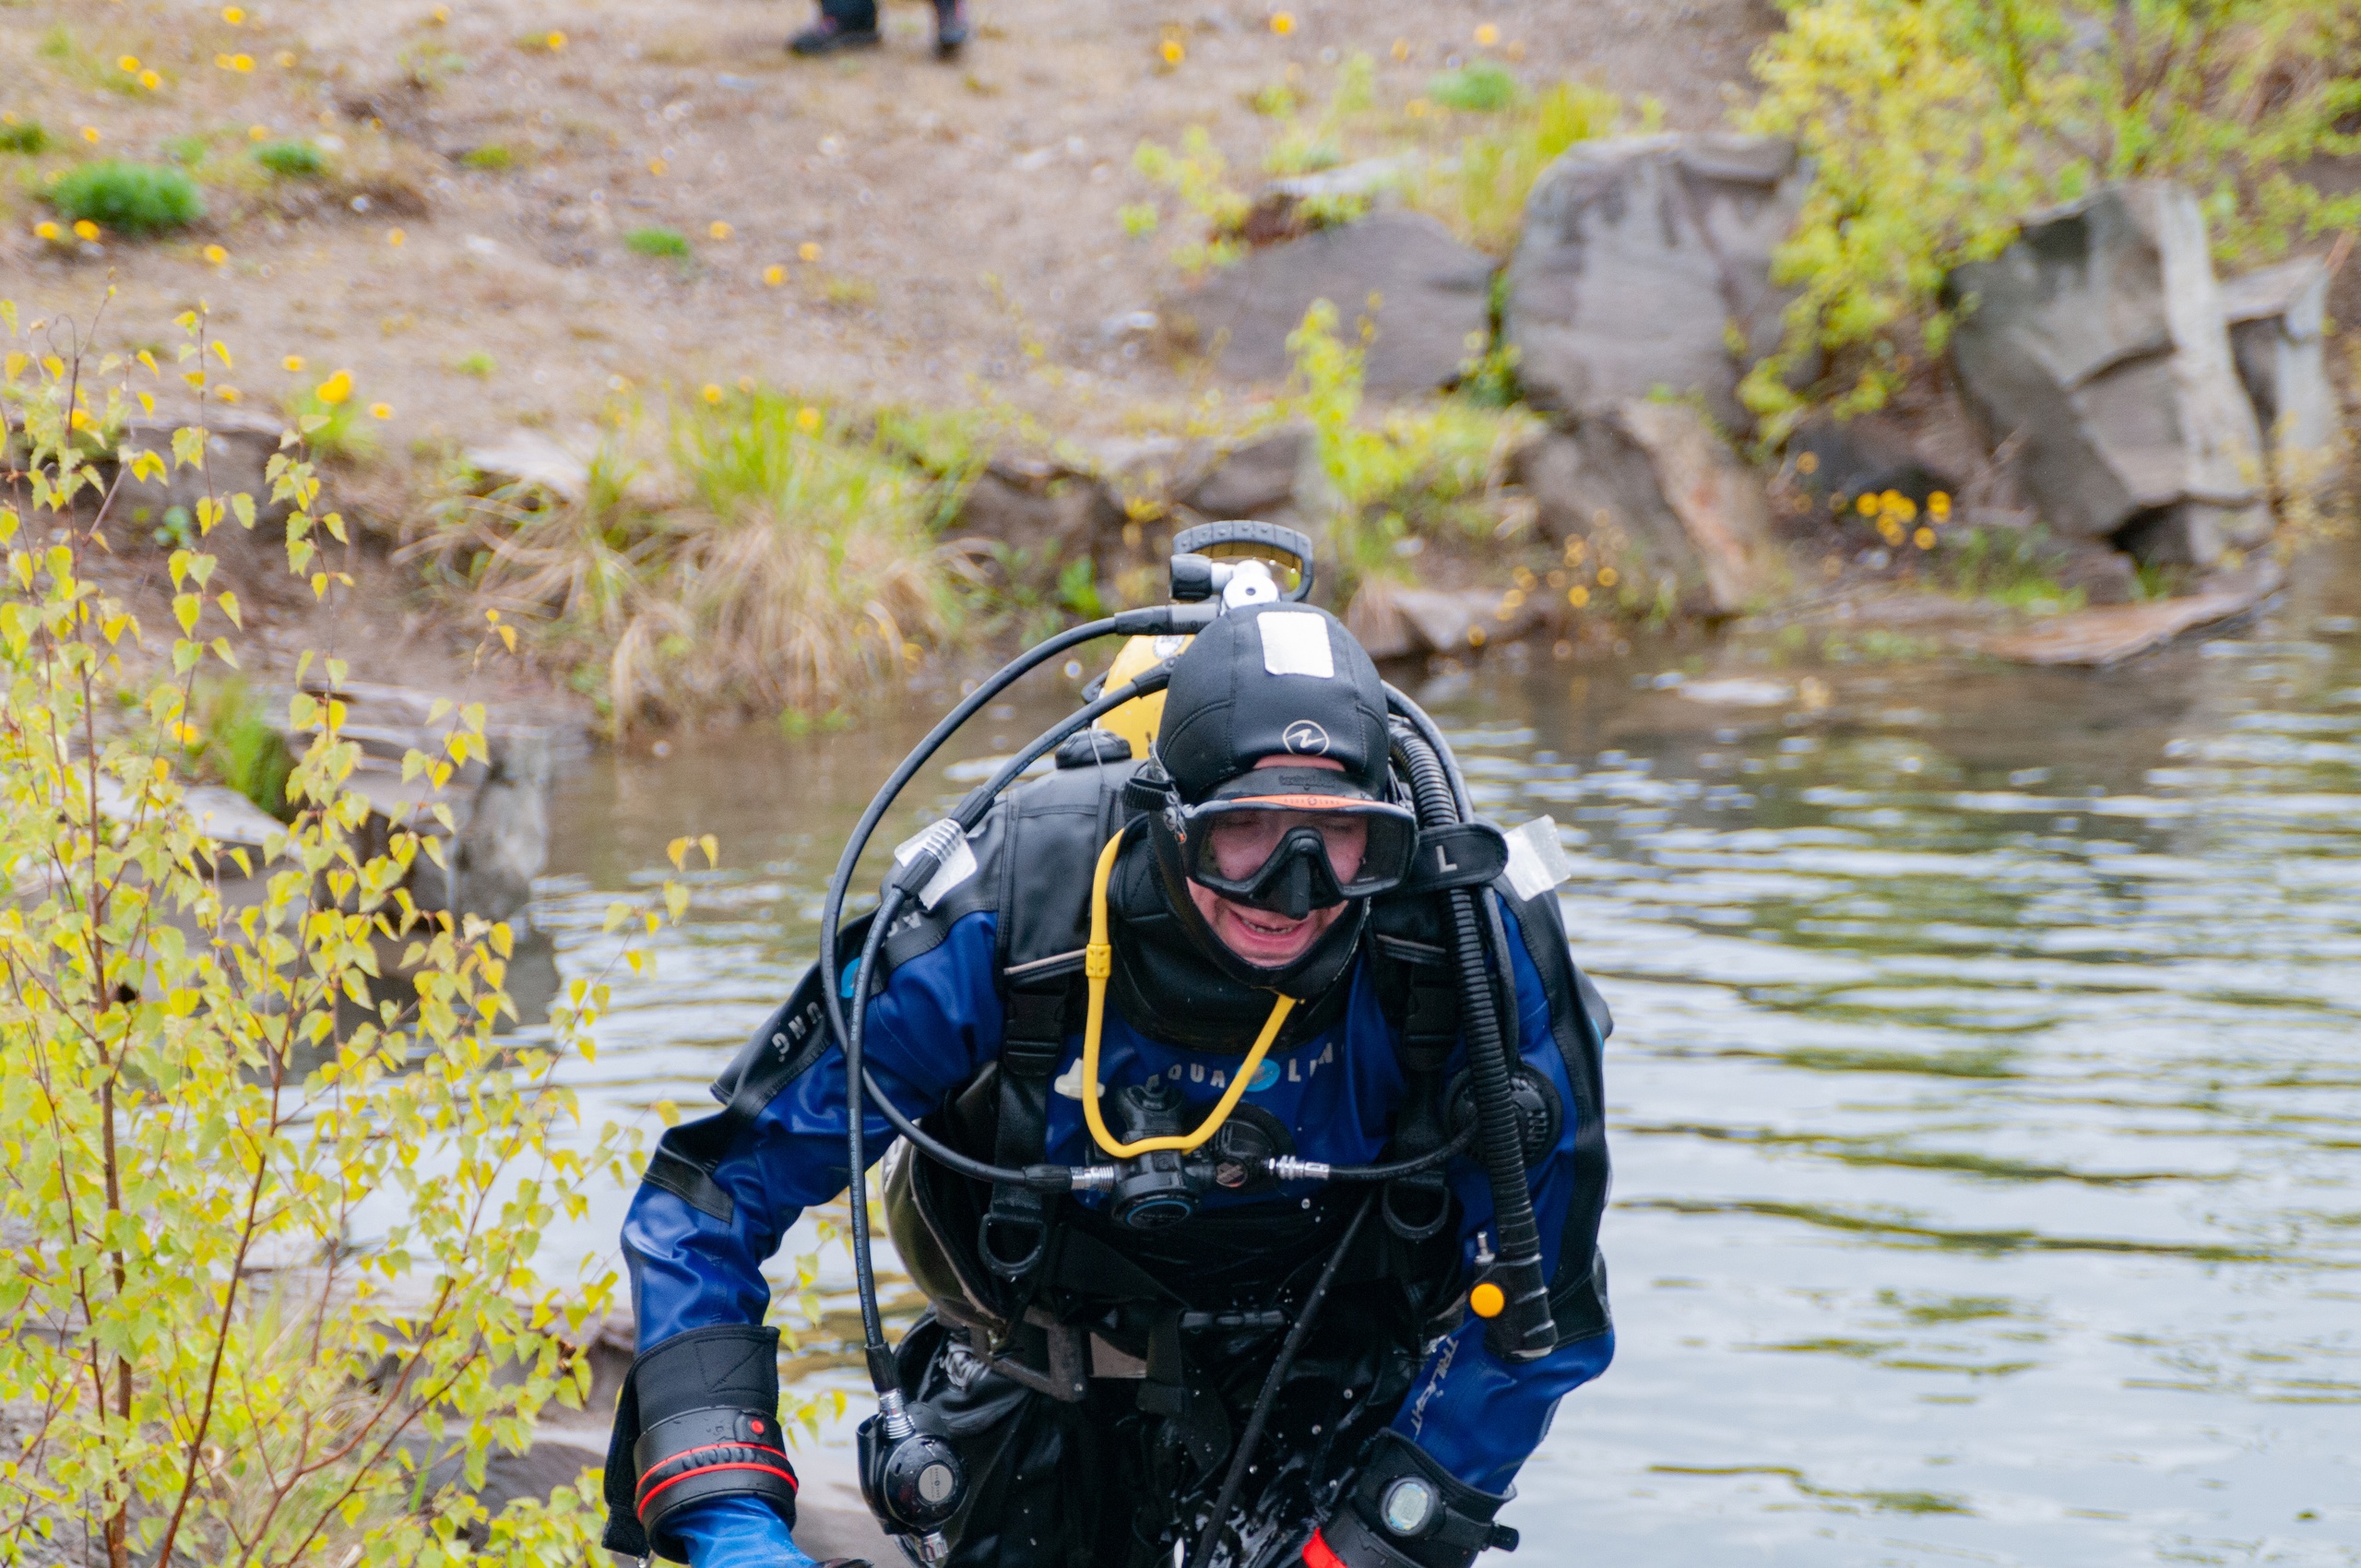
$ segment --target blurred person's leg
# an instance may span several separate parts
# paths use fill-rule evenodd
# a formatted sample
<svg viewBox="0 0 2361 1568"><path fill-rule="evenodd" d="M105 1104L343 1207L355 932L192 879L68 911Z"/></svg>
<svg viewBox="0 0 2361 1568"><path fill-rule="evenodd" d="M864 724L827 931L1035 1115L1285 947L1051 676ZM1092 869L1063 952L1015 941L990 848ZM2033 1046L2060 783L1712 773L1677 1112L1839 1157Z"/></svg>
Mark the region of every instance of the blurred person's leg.
<svg viewBox="0 0 2361 1568"><path fill-rule="evenodd" d="M790 38L786 47L793 53L809 56L874 46L879 43L876 0L820 0L820 15L813 25Z"/></svg>
<svg viewBox="0 0 2361 1568"><path fill-rule="evenodd" d="M937 20L935 50L939 57L948 58L956 53L968 39L971 33L967 0L934 0Z"/></svg>

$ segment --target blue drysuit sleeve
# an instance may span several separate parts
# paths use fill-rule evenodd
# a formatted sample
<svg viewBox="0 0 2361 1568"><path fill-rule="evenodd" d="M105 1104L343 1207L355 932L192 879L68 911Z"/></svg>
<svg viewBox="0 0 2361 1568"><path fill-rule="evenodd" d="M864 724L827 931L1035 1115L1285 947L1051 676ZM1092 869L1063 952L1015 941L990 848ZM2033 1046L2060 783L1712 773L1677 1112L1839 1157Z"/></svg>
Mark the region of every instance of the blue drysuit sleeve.
<svg viewBox="0 0 2361 1568"><path fill-rule="evenodd" d="M665 1189L643 1182L628 1211L623 1235L643 1350L693 1327L764 1322L771 1296L761 1269L806 1206L828 1201L848 1188L845 1076L841 1054L832 1051L776 1097L726 1153L711 1174L736 1206L730 1223L705 1214ZM991 913L976 913L956 921L941 945L896 968L867 1011L865 1062L881 1087L913 1120L933 1110L999 1053L1003 1012L992 984L995 924ZM768 1508L749 1499L721 1499L675 1515L673 1524L690 1547L694 1568L798 1568L810 1561L793 1547L787 1529ZM893 1129L872 1108L864 1127L872 1161L889 1146Z"/></svg>
<svg viewBox="0 0 2361 1568"><path fill-rule="evenodd" d="M1489 1492L1502 1492L1546 1434L1560 1397L1603 1372L1614 1354L1612 1331L1560 1347L1538 1361L1516 1365L1498 1360L1484 1345L1485 1322L1472 1317L1438 1346L1393 1424L1459 1479ZM1541 1235L1545 1275L1554 1277L1570 1206L1574 1197L1575 1097L1555 1039L1546 991L1520 935L1513 912L1503 909L1516 983L1519 1046L1526 1063L1548 1077L1566 1111L1557 1145L1530 1172L1536 1217ZM1489 1185L1479 1171L1469 1169L1453 1179L1466 1217L1463 1243L1472 1265L1478 1231L1489 1234L1494 1216Z"/></svg>
<svg viewBox="0 0 2361 1568"><path fill-rule="evenodd" d="M786 1526L768 1506L752 1498L725 1496L693 1504L670 1516L670 1525L687 1545L691 1568L817 1568L813 1560L794 1544Z"/></svg>

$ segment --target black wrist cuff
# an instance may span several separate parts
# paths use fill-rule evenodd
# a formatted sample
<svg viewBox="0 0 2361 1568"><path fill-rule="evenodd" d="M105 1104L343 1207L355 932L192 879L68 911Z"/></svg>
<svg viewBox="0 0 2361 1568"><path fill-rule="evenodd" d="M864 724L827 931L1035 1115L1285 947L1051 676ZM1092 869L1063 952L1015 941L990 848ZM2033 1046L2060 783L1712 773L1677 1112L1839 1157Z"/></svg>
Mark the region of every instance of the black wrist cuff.
<svg viewBox="0 0 2361 1568"><path fill-rule="evenodd" d="M617 1515L629 1514L643 1550L685 1562L685 1546L665 1528L665 1521L684 1505L718 1497L751 1496L770 1506L791 1529L796 1520L797 1479L786 1454L777 1415L777 1331L743 1324L689 1330L646 1351L634 1362L618 1412L617 1451L628 1441L628 1498L617 1497L616 1453L611 1453L609 1499ZM636 1431L623 1431L625 1411Z"/></svg>
<svg viewBox="0 0 2361 1568"><path fill-rule="evenodd" d="M1377 1435L1361 1472L1345 1503L1315 1538L1340 1568L1466 1568L1486 1549L1516 1550L1518 1532L1491 1522L1506 1497L1484 1492L1457 1479L1409 1440L1389 1430Z"/></svg>

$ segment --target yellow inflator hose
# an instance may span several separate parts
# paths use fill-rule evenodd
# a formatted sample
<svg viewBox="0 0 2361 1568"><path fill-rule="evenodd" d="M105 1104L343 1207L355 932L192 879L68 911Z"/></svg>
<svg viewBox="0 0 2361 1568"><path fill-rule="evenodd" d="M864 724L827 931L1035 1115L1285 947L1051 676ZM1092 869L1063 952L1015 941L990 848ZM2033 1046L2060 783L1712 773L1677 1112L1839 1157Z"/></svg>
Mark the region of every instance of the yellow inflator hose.
<svg viewBox="0 0 2361 1568"><path fill-rule="evenodd" d="M1091 897L1089 934L1086 951L1087 1008L1082 1062L1082 1105L1087 1127L1098 1147L1118 1159L1160 1151L1192 1152L1216 1134L1239 1104L1296 1003L1293 997L1279 995L1259 1036L1221 1099L1194 1133L1182 1136L1154 1136L1129 1144L1119 1143L1108 1130L1099 1109L1099 1056L1108 982L1112 971L1112 948L1109 938L1108 887L1123 837L1120 832L1104 846L1097 861Z"/></svg>

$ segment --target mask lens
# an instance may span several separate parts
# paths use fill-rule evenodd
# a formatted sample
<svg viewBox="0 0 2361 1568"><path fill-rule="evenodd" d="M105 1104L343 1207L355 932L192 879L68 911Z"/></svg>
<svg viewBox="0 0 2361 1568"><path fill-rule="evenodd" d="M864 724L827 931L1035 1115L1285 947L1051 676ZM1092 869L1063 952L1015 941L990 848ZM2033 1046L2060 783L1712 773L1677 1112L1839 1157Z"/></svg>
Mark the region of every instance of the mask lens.
<svg viewBox="0 0 2361 1568"><path fill-rule="evenodd" d="M1252 882L1293 831L1308 828L1318 835L1333 874L1340 885L1349 885L1358 878L1367 857L1369 828L1366 819L1336 814L1322 814L1280 810L1246 810L1223 814L1212 821L1204 836L1202 860L1211 863L1203 868L1223 882Z"/></svg>
<svg viewBox="0 0 2361 1568"><path fill-rule="evenodd" d="M1415 824L1406 812L1384 805L1353 809L1322 810L1240 802L1219 804L1191 813L1185 835L1191 877L1220 892L1244 892L1259 881L1275 861L1306 852L1306 844L1315 841L1336 887L1347 897L1359 897L1389 887L1404 874L1415 839Z"/></svg>

